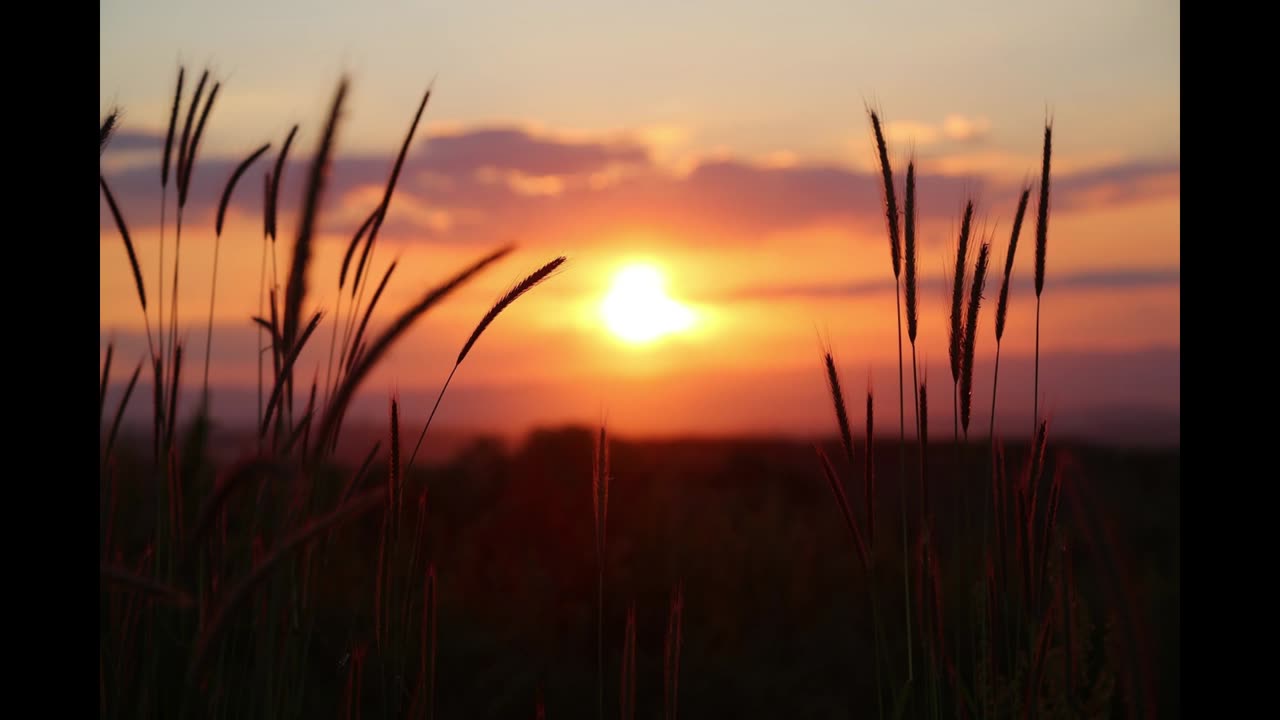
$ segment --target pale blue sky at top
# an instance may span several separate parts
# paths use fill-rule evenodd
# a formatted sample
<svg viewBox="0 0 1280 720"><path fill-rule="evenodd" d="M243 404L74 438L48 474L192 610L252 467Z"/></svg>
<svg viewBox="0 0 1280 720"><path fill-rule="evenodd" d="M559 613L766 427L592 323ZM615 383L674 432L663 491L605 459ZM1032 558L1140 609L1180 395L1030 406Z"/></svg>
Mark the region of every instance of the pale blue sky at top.
<svg viewBox="0 0 1280 720"><path fill-rule="evenodd" d="M350 71L354 83L346 149L383 149L395 143L423 85L436 75L438 91L427 120L437 126L517 122L563 131L615 131L657 126L683 127L691 147L757 154L788 151L807 157L849 161L849 144L863 138L863 100L879 101L888 119L938 124L949 114L988 118L993 142L1030 146L1047 107L1074 132L1063 134L1062 152L1176 158L1179 144L1179 7L1174 2L721 2L488 2L369 2L230 0L218 3L114 0L101 3L100 105L121 104L134 127L163 124L179 58L193 71L208 63L226 83L213 152L223 143L242 145L319 114L340 72Z"/></svg>

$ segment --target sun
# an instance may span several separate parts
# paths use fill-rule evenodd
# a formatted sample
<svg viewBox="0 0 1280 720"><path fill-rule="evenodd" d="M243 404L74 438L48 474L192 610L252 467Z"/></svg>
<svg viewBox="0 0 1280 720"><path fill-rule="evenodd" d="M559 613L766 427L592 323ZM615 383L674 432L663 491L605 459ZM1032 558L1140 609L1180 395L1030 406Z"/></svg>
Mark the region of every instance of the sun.
<svg viewBox="0 0 1280 720"><path fill-rule="evenodd" d="M669 334L687 330L693 325L694 317L692 310L669 297L664 290L664 279L658 268L645 264L633 264L623 268L615 275L610 289L599 308L606 327L618 338L631 344L644 344Z"/></svg>

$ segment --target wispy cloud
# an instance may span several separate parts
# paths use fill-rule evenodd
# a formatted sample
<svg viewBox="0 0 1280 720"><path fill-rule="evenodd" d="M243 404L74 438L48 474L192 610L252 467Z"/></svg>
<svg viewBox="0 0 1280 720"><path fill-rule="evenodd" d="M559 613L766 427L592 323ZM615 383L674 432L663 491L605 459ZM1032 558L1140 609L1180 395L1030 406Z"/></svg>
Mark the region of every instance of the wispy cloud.
<svg viewBox="0 0 1280 720"><path fill-rule="evenodd" d="M699 298L704 301L756 301L760 300L850 298L892 293L895 287L892 277L878 280L849 283L818 283L759 285L737 288L718 295ZM1177 287L1180 283L1180 270L1176 268L1152 268L1146 269L1078 272L1046 277L1046 285L1052 286L1054 290L1076 291L1099 290L1123 290L1153 287ZM920 280L921 291L941 294L950 286L947 278L931 277ZM1024 292L1033 291L1033 278L1016 276L1012 280L1013 289Z"/></svg>
<svg viewBox="0 0 1280 720"><path fill-rule="evenodd" d="M528 244L568 235L602 237L612 228L638 225L695 238L700 242L748 244L771 233L831 222L872 229L881 223L879 179L874 173L833 164L749 161L730 155L699 161L686 173L677 173L655 163L647 147L632 139L561 137L510 127L460 130L423 139L411 150L384 232L387 237L438 243L464 243L495 238L517 227ZM1125 162L1054 177L1054 210L1061 211L1123 203L1180 193L1180 165L1178 160ZM393 158L373 155L348 155L337 158L331 172L330 209L324 221L333 232L352 232L378 200ZM993 208L1012 203L1017 185L978 173L960 176L927 170L918 175L921 221L950 219L971 193ZM107 174L131 222L142 230L159 216L156 168L135 163L130 152L130 163ZM186 212L191 223L211 216L214 203L237 158L213 157L200 161L193 177L192 201ZM289 163L282 191L282 213L295 208L307 160L304 149ZM984 132L984 121L953 116L940 127L944 136L973 139ZM261 213L261 192L240 191L233 200L236 210L249 217ZM158 157L162 138L134 133L122 135L125 147L145 149ZM102 227L108 231L111 222L103 210Z"/></svg>
<svg viewBox="0 0 1280 720"><path fill-rule="evenodd" d="M890 141L899 144L921 146L929 146L944 142L963 144L980 142L986 138L991 128L991 121L983 116L968 116L957 113L947 114L940 122L904 120L891 121L887 122L886 135Z"/></svg>

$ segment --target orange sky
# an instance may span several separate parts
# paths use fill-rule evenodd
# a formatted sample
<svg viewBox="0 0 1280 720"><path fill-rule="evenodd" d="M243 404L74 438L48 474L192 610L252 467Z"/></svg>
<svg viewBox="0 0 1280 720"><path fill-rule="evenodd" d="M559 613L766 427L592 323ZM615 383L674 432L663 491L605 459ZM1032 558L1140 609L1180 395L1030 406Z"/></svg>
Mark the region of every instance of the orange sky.
<svg viewBox="0 0 1280 720"><path fill-rule="evenodd" d="M859 100L842 110L835 131L817 133L807 115L769 119L750 134L704 104L697 122L546 122L551 113L513 111L500 121L481 111L440 123L457 92L451 81L438 86L405 167L372 263L375 281L394 258L400 262L371 324L376 328L434 284L493 247L514 242L519 248L425 317L365 384L366 397L352 411L378 421L390 391L402 393L405 417L425 416L463 341L488 307L512 282L560 253L570 257L562 271L498 318L459 370L436 423L513 431L535 424L598 421L604 414L619 431L645 434L830 431L818 352L828 338L855 398L872 382L882 429L896 423L896 334L893 284L869 123ZM950 384L945 341L946 288L961 207L968 196L977 200L977 229L992 237L992 269L1002 269L1019 185L1038 176L1045 97L1051 98L1056 140L1046 289L1042 309L1042 389L1046 406L1086 433L1109 411L1147 419L1179 417L1180 176L1175 57L1167 72L1175 90L1147 104L1161 142L1133 140L1127 129L1133 118L1115 118L1071 81L1057 79L1034 95L1021 96L1015 82L989 107L934 107L882 90L875 93L888 123L891 155L899 187L912 148L918 160L922 283L920 356L933 388ZM252 418L257 365L251 316L258 313L262 179L291 121L303 124L284 179L278 263L287 267L296 230L294 214L336 71L320 94L287 113L256 117L257 91L238 91L251 68L227 77L197 166L183 230L181 316L197 388L209 302L214 206L231 169L246 151L267 140L274 148L246 176L234 197L221 244L213 357L214 411L232 419ZM307 306L333 313L339 262L354 229L375 205L430 68L417 84L389 90L356 74L322 213ZM101 161L130 225L150 295L158 291L159 159L175 67L157 75L157 86L122 98L104 46L103 104L125 105L123 126ZM688 307L695 319L688 329L645 344L629 344L607 331L599 307L616 272L640 261L662 269L668 295ZM1033 223L1029 217L1017 253L1013 294L1001 359L1001 421L1030 423L1029 356L1034 347ZM117 344L117 380L145 353L142 321L123 245L102 202L99 345ZM975 416L989 414L998 274L989 282L979 333ZM299 363L299 377L324 376L331 326L325 322ZM950 427L950 402L939 408L935 427ZM104 45L122 42L120 31L109 32L104 10ZM166 262L172 262L173 224L166 231ZM599 117L588 103L578 117Z"/></svg>

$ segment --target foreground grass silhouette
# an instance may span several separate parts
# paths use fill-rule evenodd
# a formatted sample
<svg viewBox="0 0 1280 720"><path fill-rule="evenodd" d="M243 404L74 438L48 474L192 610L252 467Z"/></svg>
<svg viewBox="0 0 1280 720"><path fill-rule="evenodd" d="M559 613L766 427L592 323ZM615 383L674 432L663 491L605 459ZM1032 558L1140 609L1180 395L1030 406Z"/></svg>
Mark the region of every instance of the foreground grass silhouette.
<svg viewBox="0 0 1280 720"><path fill-rule="evenodd" d="M189 427L177 425L183 356L177 295L181 229L190 176L220 85L203 75L178 133L184 73L180 71L161 173L161 193L167 194L171 155L176 157L177 221L168 317L161 284L153 339L142 267L106 176L99 180L130 260L150 347L153 422L150 448L120 447L118 427L144 367L135 369L110 423L105 402L113 357L108 346L100 391L101 469L100 716L105 717L414 717L520 715L612 716L612 696L622 717L654 716L661 695L663 717L841 715L899 717L1151 716L1155 707L1149 637L1114 543L1113 513L1132 511L1127 488L1091 498L1088 488L1128 474L1127 462L1055 447L1042 420L1028 443L969 442L974 345L990 248L985 240L968 281L971 204L965 212L957 256L951 334L955 432L951 442L908 442L903 411L897 448L873 440L874 397L866 397L866 440L856 446L833 354L824 357L838 421L838 444L819 449L820 463L800 447L759 443L628 445L595 433L538 434L514 457L482 443L442 467L413 466L435 408L405 462L398 403L391 398L387 433L353 469L333 460L348 405L380 358L422 316L510 250L499 248L430 290L375 335L369 319L397 265L390 263L366 304L378 235L431 90L424 93L380 200L349 244L340 273L324 384L313 381L306 404L295 407L295 362L325 317L306 309L309 264L348 85L340 82L311 165L283 287L276 280L278 186L296 126L264 178L263 260L258 323L268 352L261 364L257 445L236 464L218 467L209 456L208 383ZM906 304L917 436L927 439L927 385L917 382L914 163L909 166L901 214L878 114L872 113L895 276ZM558 257L516 283L485 315L461 350L449 379L499 313L559 269ZM1173 509L1157 536L1177 542L1177 455L1142 458L1139 465L1173 481L1156 492ZM1036 249L1037 304L1043 285L1051 131L1046 127ZM1009 277L1029 187L1019 203L995 325L1001 339ZM222 192L217 230L237 182L268 148L258 147L237 167ZM862 466L862 493L847 491L844 478ZM113 113L102 125L102 152L119 122ZM847 553L835 537L842 520L854 544ZM1156 578L1177 588L1176 562ZM900 336L900 410L907 398ZM161 240L160 283L168 275Z"/></svg>

